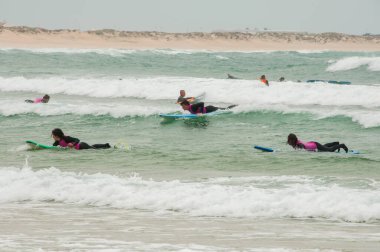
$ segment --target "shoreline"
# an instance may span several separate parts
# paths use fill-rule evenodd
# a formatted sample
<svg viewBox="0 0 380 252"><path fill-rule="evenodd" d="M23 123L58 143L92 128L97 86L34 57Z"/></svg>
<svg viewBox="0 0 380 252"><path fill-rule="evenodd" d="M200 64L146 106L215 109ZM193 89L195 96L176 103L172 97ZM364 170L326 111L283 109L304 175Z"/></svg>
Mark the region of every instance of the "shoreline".
<svg viewBox="0 0 380 252"><path fill-rule="evenodd" d="M56 30L51 30L40 28L34 28L22 26L17 26L13 27L0 27L0 48L58 48L81 49L106 49L104 48L145 50L148 49L171 49L194 50L227 51L239 51L243 52L256 51L291 51L314 50L319 51L323 50L332 51L380 51L380 35L368 35L364 36L343 34L339 33L322 33L318 34L286 32L260 32L256 33L222 32L203 33L199 32L185 33L143 32L121 31L107 29L91 31L84 31L64 29Z"/></svg>

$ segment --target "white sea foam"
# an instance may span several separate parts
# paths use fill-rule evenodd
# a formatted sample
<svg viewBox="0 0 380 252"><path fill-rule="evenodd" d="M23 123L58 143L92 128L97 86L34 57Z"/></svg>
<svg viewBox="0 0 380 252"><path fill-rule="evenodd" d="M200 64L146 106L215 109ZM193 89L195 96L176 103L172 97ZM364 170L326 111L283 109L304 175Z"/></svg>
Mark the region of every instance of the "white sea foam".
<svg viewBox="0 0 380 252"><path fill-rule="evenodd" d="M30 201L35 202L50 201L81 205L104 206L127 209L142 209L158 213L170 214L171 210L184 215L199 216L216 216L239 217L265 217L276 218L283 217L336 219L354 222L371 222L380 220L380 197L379 188L366 189L348 188L332 183L321 184L320 181L307 180L303 183L284 183L281 188L264 187L248 183L231 185L225 184L211 183L171 181L161 181L145 180L137 176L123 178L99 173L91 175L81 173L65 172L52 168L35 171L27 167L21 169L2 167L0 171L0 202L5 203Z"/></svg>
<svg viewBox="0 0 380 252"><path fill-rule="evenodd" d="M329 52L331 50L297 50L299 51L295 51L301 54L317 54Z"/></svg>
<svg viewBox="0 0 380 252"><path fill-rule="evenodd" d="M380 57L347 57L334 62L329 61L329 63L333 63L327 68L327 71L333 72L350 70L358 68L362 66L367 66L368 71L380 71Z"/></svg>
<svg viewBox="0 0 380 252"><path fill-rule="evenodd" d="M86 103L78 102L62 104L52 102L47 104L32 104L19 101L15 102L11 100L5 99L0 102L0 115L9 116L20 114L34 113L43 116L63 115L67 114L86 115L91 115L98 116L107 115L118 118L129 116L146 116L157 115L160 113L167 113L179 110L178 106L173 105L175 104L157 106L145 104L125 104L118 102L109 103L99 102L90 102Z"/></svg>
<svg viewBox="0 0 380 252"><path fill-rule="evenodd" d="M182 110L174 102L180 89L186 89L188 95L196 96L205 93L205 100L207 104L226 106L220 103L239 104L233 112L247 112L264 110L288 113L313 113L319 118L338 116L346 116L366 127L380 126L380 85L343 85L298 83L288 82L284 83L274 82L268 87L255 80L238 80L173 77L161 77L137 79L133 78L120 80L116 79L67 79L63 78L29 79L22 77L0 78L0 96L4 96L0 102L0 114L6 116L25 113L36 113L40 115L58 115L71 113L83 115L110 115L114 117L133 116L145 116ZM50 104L25 104L23 100L32 98L30 92L42 94L49 93L52 97ZM142 101L138 104L132 104L127 100L119 99L124 97L145 99L151 102L149 103ZM54 103L63 103L54 97L57 93L72 96L65 98L64 106L60 106ZM5 92L17 92L17 99L8 97ZM88 97L96 97L97 101L93 101Z"/></svg>

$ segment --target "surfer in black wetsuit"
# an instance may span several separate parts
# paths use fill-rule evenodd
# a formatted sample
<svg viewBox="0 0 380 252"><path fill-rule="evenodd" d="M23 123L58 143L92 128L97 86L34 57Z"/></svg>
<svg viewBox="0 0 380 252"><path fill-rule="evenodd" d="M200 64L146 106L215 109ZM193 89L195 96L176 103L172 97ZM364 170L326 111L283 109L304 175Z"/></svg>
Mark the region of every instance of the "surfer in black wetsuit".
<svg viewBox="0 0 380 252"><path fill-rule="evenodd" d="M64 147L75 148L76 150L87 149L106 149L112 147L108 144L110 143L102 144L98 144L90 145L84 142L80 142L80 140L76 138L68 136L65 136L62 130L58 128L52 130L52 136L55 141L52 146L59 146Z"/></svg>
<svg viewBox="0 0 380 252"><path fill-rule="evenodd" d="M183 110L187 110L188 111L192 114L204 114L212 112L219 110L223 110L230 109L238 105L232 105L225 108L216 107L211 105L205 107L203 102L198 103L194 104L190 104L187 100L184 101L179 104L182 106Z"/></svg>

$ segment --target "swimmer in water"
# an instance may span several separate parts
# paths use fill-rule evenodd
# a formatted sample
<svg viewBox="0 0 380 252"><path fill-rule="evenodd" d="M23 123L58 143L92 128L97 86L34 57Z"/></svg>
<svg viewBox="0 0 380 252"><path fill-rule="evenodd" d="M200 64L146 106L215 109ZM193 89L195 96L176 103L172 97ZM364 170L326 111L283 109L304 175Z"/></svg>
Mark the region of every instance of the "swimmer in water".
<svg viewBox="0 0 380 252"><path fill-rule="evenodd" d="M30 103L48 103L50 99L50 96L46 94L41 98L37 98L34 100L25 100L25 102Z"/></svg>
<svg viewBox="0 0 380 252"><path fill-rule="evenodd" d="M268 86L269 86L269 81L267 80L265 75L263 75L260 77L260 81L264 84Z"/></svg>

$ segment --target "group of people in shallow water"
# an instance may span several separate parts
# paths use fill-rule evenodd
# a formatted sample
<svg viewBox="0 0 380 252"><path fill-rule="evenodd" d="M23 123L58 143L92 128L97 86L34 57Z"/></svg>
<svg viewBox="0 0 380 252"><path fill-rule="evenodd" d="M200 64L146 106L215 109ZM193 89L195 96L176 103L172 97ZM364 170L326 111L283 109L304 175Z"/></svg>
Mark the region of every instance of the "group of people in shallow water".
<svg viewBox="0 0 380 252"><path fill-rule="evenodd" d="M346 145L342 143L336 142L321 144L315 141L311 141L307 142L299 140L295 134L292 133L288 135L287 143L295 149L304 149L309 151L330 152L340 151L341 147L347 154L348 150ZM66 148L73 148L77 150L90 149L106 149L111 148L110 143L100 144L96 144L90 145L85 142L81 142L78 138L66 136L60 128L56 128L52 130L52 137L54 140L53 146L58 146ZM177 100L177 104L180 104L183 110L188 111L193 114L204 114L213 112L219 110L224 110L233 108L238 105L231 105L226 108L217 107L210 105L205 107L204 102L193 103L196 101L196 97L186 97L186 93L185 90L180 90L180 95ZM48 103L50 99L50 96L46 94L41 98L37 98L33 100L25 100L25 102L30 103Z"/></svg>
<svg viewBox="0 0 380 252"><path fill-rule="evenodd" d="M341 144L338 142L333 142L324 144L320 144L319 142L312 141L306 142L299 140L295 134L291 133L288 137L287 143L295 149L304 149L309 151L330 152L335 152L336 150L340 151L341 147L346 152L348 152L348 148L345 144ZM233 108L238 105L232 105L225 108L216 107L211 105L207 106L204 106L204 102L192 103L196 100L195 97L186 97L186 93L185 90L180 90L180 95L177 100L177 104L180 104L183 110L188 111L193 114L204 114L212 112L219 110L224 110ZM265 80L265 74L261 77Z"/></svg>

